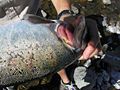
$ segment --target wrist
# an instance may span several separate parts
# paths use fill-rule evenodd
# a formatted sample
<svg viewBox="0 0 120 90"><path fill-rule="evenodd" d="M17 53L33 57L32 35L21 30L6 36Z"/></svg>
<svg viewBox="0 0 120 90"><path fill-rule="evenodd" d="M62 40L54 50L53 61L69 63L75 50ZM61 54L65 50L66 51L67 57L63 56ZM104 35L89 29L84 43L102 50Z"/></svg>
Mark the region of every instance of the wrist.
<svg viewBox="0 0 120 90"><path fill-rule="evenodd" d="M59 13L57 17L57 19L62 20L60 21L64 21L64 18L69 16L73 15L73 11L72 11L69 9L65 10L64 10Z"/></svg>

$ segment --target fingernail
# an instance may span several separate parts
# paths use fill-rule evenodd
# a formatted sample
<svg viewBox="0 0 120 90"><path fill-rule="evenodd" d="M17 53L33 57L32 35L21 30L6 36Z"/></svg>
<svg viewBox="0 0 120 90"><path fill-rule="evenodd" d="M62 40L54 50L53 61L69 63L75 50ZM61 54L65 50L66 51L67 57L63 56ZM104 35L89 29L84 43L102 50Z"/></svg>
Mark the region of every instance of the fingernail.
<svg viewBox="0 0 120 90"><path fill-rule="evenodd" d="M83 60L85 58L82 56L77 60Z"/></svg>

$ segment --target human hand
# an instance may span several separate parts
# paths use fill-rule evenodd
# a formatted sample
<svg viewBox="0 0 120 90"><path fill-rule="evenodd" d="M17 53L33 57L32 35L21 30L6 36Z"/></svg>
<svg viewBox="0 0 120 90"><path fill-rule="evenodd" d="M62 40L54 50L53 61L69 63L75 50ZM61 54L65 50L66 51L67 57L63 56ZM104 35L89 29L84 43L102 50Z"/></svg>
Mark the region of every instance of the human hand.
<svg viewBox="0 0 120 90"><path fill-rule="evenodd" d="M93 56L98 54L98 53L101 49L101 44L99 42L97 46L94 45L96 44L92 44L94 43L90 41L87 45L87 46L84 51L81 57L80 56L80 60L86 60L93 57Z"/></svg>
<svg viewBox="0 0 120 90"><path fill-rule="evenodd" d="M95 21L90 19L86 19L86 23L88 31L89 40L88 40L86 48L85 48L83 53L81 57L82 60L86 60L92 57L97 54L100 50L100 41L98 33L97 26ZM75 29L75 28L80 26L80 30L81 28L83 25L84 24L77 24L82 20L79 16L76 20L76 18L73 18L71 19L72 23L73 24L69 24L63 23L58 26L57 31L58 36L62 39L68 44L72 46L73 46L74 42L76 38L74 38L77 36L78 36L77 38L79 38L79 31L77 33L75 37L75 35L74 31ZM69 18L69 23L70 23L70 19ZM74 30L72 30L73 28ZM73 34L74 33L74 36Z"/></svg>
<svg viewBox="0 0 120 90"><path fill-rule="evenodd" d="M97 26L96 21L93 20L89 18L86 18L86 23L88 31L89 39L88 43L84 51L82 57L81 55L81 59L84 58L82 59L86 60L93 57L94 55L99 54L97 53L101 50L101 46L100 39L98 34L98 30Z"/></svg>

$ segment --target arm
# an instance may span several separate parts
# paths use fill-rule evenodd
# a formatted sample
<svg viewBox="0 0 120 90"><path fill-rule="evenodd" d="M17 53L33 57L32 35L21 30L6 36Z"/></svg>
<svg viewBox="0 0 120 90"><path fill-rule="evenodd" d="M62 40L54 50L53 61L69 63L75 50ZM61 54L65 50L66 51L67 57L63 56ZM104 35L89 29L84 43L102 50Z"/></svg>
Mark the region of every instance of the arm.
<svg viewBox="0 0 120 90"><path fill-rule="evenodd" d="M67 26L62 25L58 27L57 30L58 35L59 35L62 39L63 37L66 42L67 43L71 45L72 45L74 40L73 33L71 33L69 29L71 29L66 27ZM98 53L99 49L95 46L98 44L96 42L97 39L94 40L96 41L93 40L91 40L89 41L87 46L84 51L82 57L84 58L82 59L87 59L92 57L93 56L97 53ZM70 10L71 9L71 5L70 0L51 0L57 12L57 14L59 14L64 10ZM65 18L70 16L70 14L67 14L63 15L61 18L60 16L60 20L65 21ZM99 37L94 35L94 33L97 33L95 32L94 31L94 30L92 30L91 35L91 39L94 39L94 37L97 38L95 37ZM75 24L78 25L80 25L76 23L80 23L78 22L82 20L79 20L76 18L74 18L75 20L72 20L71 24L72 23L76 20L77 19L77 21ZM95 31L97 30L97 28L95 28ZM91 30L92 29L94 28L91 28ZM69 19L68 21L70 21ZM93 22L92 24L94 24ZM91 27L91 25L89 26Z"/></svg>
<svg viewBox="0 0 120 90"><path fill-rule="evenodd" d="M66 10L70 10L71 5L70 0L51 0L57 12L58 15L61 11Z"/></svg>

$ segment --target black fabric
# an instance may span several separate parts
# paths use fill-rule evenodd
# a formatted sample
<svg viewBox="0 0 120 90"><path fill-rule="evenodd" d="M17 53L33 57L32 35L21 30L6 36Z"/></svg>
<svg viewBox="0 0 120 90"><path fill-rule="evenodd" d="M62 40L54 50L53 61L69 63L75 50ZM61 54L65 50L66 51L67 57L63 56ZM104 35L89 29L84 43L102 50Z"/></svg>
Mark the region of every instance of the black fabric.
<svg viewBox="0 0 120 90"><path fill-rule="evenodd" d="M88 18L86 18L86 24L88 31L89 38L94 44L95 45L100 41L98 31L97 22L96 24L95 20Z"/></svg>
<svg viewBox="0 0 120 90"><path fill-rule="evenodd" d="M72 15L73 13L73 11L69 10L63 10L62 13L61 11L57 17L58 21L60 18L60 17L66 14L68 14Z"/></svg>
<svg viewBox="0 0 120 90"><path fill-rule="evenodd" d="M28 14L32 14L36 15L39 8L41 6L42 0L31 0L30 4L29 2L29 7L27 13Z"/></svg>

